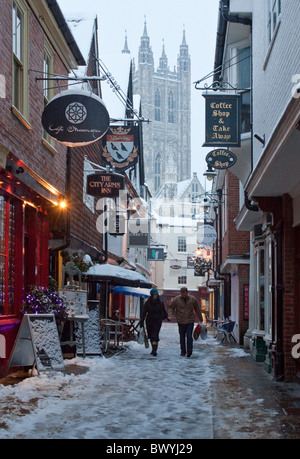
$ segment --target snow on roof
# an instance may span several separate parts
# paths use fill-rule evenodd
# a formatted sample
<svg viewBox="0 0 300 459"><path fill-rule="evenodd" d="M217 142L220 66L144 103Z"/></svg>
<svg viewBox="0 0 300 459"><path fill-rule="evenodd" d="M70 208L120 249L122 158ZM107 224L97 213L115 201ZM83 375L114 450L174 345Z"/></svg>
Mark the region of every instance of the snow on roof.
<svg viewBox="0 0 300 459"><path fill-rule="evenodd" d="M193 178L191 178L180 182L178 182L177 187L178 192L177 195L179 197L181 197L188 187L193 180Z"/></svg>

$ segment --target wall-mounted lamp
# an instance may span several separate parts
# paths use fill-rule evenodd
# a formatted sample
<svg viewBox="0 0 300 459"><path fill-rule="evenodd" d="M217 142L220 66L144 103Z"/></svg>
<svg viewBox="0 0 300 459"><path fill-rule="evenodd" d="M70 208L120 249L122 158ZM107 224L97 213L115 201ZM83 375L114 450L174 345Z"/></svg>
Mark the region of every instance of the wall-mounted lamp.
<svg viewBox="0 0 300 459"><path fill-rule="evenodd" d="M207 179L208 181L212 181L217 174L217 173L214 169L213 171L212 165L211 167L208 163L207 168L206 172L203 174Z"/></svg>
<svg viewBox="0 0 300 459"><path fill-rule="evenodd" d="M65 209L67 206L67 205L66 201L63 200L59 202L59 206L61 209Z"/></svg>
<svg viewBox="0 0 300 459"><path fill-rule="evenodd" d="M254 134L254 136L261 144L262 142L263 147L265 144L265 135L264 133L263 137L259 136L258 134Z"/></svg>

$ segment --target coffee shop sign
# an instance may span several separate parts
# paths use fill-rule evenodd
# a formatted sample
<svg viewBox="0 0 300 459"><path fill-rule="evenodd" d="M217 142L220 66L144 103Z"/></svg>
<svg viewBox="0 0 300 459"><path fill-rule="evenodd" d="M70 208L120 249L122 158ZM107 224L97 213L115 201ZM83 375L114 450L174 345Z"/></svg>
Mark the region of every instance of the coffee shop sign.
<svg viewBox="0 0 300 459"><path fill-rule="evenodd" d="M206 162L215 169L220 169L218 170L227 169L231 167L235 164L237 159L236 155L229 150L225 149L218 149L211 151L206 157Z"/></svg>

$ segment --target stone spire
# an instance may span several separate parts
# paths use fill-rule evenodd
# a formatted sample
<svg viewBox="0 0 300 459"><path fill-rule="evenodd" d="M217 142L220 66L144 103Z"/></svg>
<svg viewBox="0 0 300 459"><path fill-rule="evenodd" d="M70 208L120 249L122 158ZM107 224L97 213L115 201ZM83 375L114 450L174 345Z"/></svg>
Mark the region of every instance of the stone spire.
<svg viewBox="0 0 300 459"><path fill-rule="evenodd" d="M162 54L159 61L159 69L162 70L166 70L168 67L168 60L165 51L164 39L163 41L163 45Z"/></svg>
<svg viewBox="0 0 300 459"><path fill-rule="evenodd" d="M142 64L149 64L154 65L154 61L152 49L150 45L150 39L148 35L147 30L146 18L145 16L144 29L143 35L141 38L141 44L139 48L139 63Z"/></svg>
<svg viewBox="0 0 300 459"><path fill-rule="evenodd" d="M125 41L123 51L122 49L122 54L130 54L130 51L128 47L127 36L127 32L125 29Z"/></svg>

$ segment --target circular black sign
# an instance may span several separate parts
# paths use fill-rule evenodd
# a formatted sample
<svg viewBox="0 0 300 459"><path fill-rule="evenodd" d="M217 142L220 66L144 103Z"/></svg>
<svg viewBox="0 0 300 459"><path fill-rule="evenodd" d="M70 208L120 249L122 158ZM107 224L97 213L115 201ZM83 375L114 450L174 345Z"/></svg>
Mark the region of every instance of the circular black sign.
<svg viewBox="0 0 300 459"><path fill-rule="evenodd" d="M236 155L229 150L225 149L217 149L212 151L206 156L206 160L207 164L211 166L215 169L227 169L233 166L237 160L237 159Z"/></svg>
<svg viewBox="0 0 300 459"><path fill-rule="evenodd" d="M110 118L107 110L102 100L94 94L86 91L80 91L68 90L59 94L50 101L45 108L42 117L42 123L43 127L48 134L59 142L67 146L76 147L86 145L95 142L105 135L109 127Z"/></svg>

